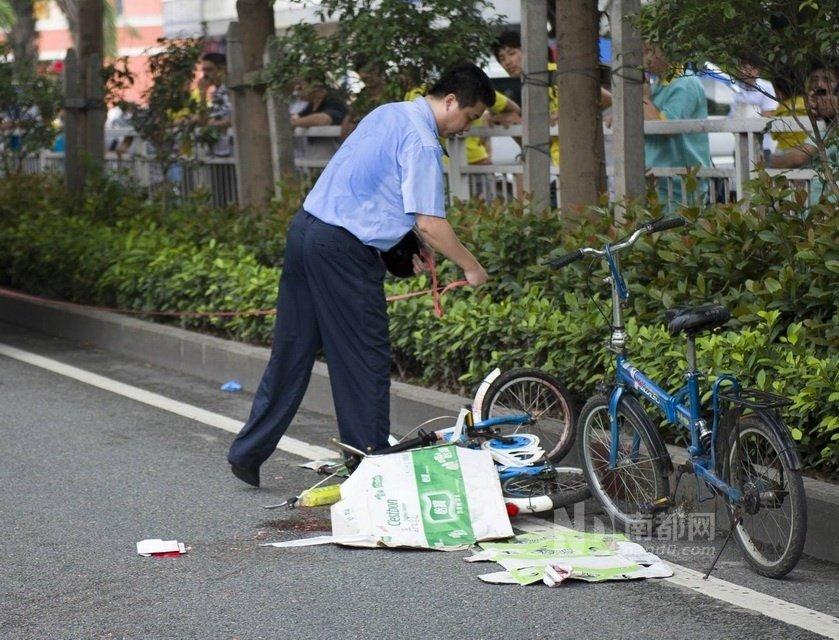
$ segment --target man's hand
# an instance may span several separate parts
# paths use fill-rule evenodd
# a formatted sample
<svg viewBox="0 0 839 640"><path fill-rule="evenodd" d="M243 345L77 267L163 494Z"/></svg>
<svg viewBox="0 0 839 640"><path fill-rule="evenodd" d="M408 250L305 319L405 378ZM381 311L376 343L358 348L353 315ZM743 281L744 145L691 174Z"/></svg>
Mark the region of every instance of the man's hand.
<svg viewBox="0 0 839 640"><path fill-rule="evenodd" d="M426 249L422 249L420 254L413 254L413 266L414 274L419 275L420 273L430 271L433 258L433 255Z"/></svg>
<svg viewBox="0 0 839 640"><path fill-rule="evenodd" d="M486 283L488 279L488 275L485 269L479 264L478 264L476 268L464 271L466 279L470 285L476 287Z"/></svg>

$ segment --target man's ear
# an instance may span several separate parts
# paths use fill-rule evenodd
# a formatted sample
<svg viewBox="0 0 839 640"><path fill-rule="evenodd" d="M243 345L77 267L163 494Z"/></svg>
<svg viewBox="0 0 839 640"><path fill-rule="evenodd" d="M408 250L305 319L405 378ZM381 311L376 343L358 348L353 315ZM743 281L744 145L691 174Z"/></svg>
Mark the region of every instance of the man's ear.
<svg viewBox="0 0 839 640"><path fill-rule="evenodd" d="M446 95L445 99L445 103L447 111L451 109L458 109L458 104L457 97L452 93Z"/></svg>

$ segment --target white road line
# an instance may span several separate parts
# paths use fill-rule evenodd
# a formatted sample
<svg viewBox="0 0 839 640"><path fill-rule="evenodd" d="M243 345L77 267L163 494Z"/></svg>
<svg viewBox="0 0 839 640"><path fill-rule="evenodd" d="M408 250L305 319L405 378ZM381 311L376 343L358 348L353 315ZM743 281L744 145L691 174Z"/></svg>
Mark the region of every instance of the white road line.
<svg viewBox="0 0 839 640"><path fill-rule="evenodd" d="M703 595L780 621L829 638L839 638L839 618L834 617L748 588L713 577L703 581L702 573L668 561L668 565L672 568L674 575L663 580ZM526 516L516 519L515 528L532 532L542 532L559 529L565 529L566 527L530 516Z"/></svg>
<svg viewBox="0 0 839 640"><path fill-rule="evenodd" d="M675 574L665 581L689 589L707 597L719 600L766 616L829 638L839 638L839 618L834 617L760 592L713 577L703 581L701 573L674 563L668 562ZM231 418L190 405L41 356L0 343L0 354L129 398L134 400L235 434L241 429L242 423ZM335 457L335 452L284 435L278 449L312 460L325 459ZM529 516L516 519L515 527L524 531L549 531L563 526Z"/></svg>
<svg viewBox="0 0 839 640"><path fill-rule="evenodd" d="M240 421L150 392L61 362L0 343L0 354L14 359L76 380L131 399L187 418L214 427L233 433L238 433L244 424ZM320 460L338 457L337 453L328 449L310 444L284 435L277 448L283 451L311 460Z"/></svg>

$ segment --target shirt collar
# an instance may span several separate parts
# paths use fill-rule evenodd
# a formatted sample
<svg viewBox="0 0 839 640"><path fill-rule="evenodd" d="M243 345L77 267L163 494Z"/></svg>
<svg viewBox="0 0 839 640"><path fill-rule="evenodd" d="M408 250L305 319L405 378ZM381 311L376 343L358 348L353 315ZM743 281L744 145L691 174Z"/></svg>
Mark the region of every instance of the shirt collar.
<svg viewBox="0 0 839 640"><path fill-rule="evenodd" d="M430 106L424 96L421 96L414 99L413 103L421 115L423 121L427 126L429 131L435 138L439 135L438 132L436 123L433 112Z"/></svg>
<svg viewBox="0 0 839 640"><path fill-rule="evenodd" d="M656 76L658 84L665 86L671 83L673 80L690 75L694 75L692 71L681 66L679 66L674 69L672 74L669 75L668 79Z"/></svg>

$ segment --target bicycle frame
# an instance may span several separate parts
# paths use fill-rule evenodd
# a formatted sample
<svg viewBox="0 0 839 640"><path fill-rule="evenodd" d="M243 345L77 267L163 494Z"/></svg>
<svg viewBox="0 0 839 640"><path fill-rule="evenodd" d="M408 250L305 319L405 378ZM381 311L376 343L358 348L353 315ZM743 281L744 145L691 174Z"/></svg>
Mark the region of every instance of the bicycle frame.
<svg viewBox="0 0 839 640"><path fill-rule="evenodd" d="M686 385L673 394L666 392L639 369L630 363L626 356L627 337L622 318L622 306L629 300L629 292L621 273L619 263L613 247L607 245L602 254L609 266L613 308L612 327L610 349L616 353L616 377L615 386L610 396L611 446L609 464L610 470L618 466L619 441L620 431L618 419L618 408L623 395L628 388L642 395L657 407L667 422L688 430L691 442L687 449L696 476L718 491L726 495L733 504L742 501L742 493L736 488L731 486L716 475L716 440L720 417L719 392L722 384L727 383L739 388L739 383L733 376L725 375L716 380L712 389L713 421L709 446L703 445L700 435L708 428L700 414L701 400L699 384L700 374L696 368L694 342L689 338L688 351L688 368ZM630 455L636 458L640 445L640 435L634 434ZM631 239L626 244L616 247L621 248L635 241Z"/></svg>
<svg viewBox="0 0 839 640"><path fill-rule="evenodd" d="M714 471L716 467L715 452L717 414L716 410L710 446L705 450L700 441L699 435L704 422L699 415L699 393L698 376L691 376L684 388L671 395L662 389L635 367L622 355L618 355L616 359L617 372L616 385L610 397L610 411L612 446L610 452L610 468L614 469L617 465L619 435L618 408L621 399L626 389L630 388L642 394L659 409L669 423L688 429L692 444L687 448L694 473L707 484L727 495L732 504L742 501L742 493L718 477ZM636 455L640 444L640 435L634 434L631 455ZM715 405L718 385L714 384L714 392Z"/></svg>

